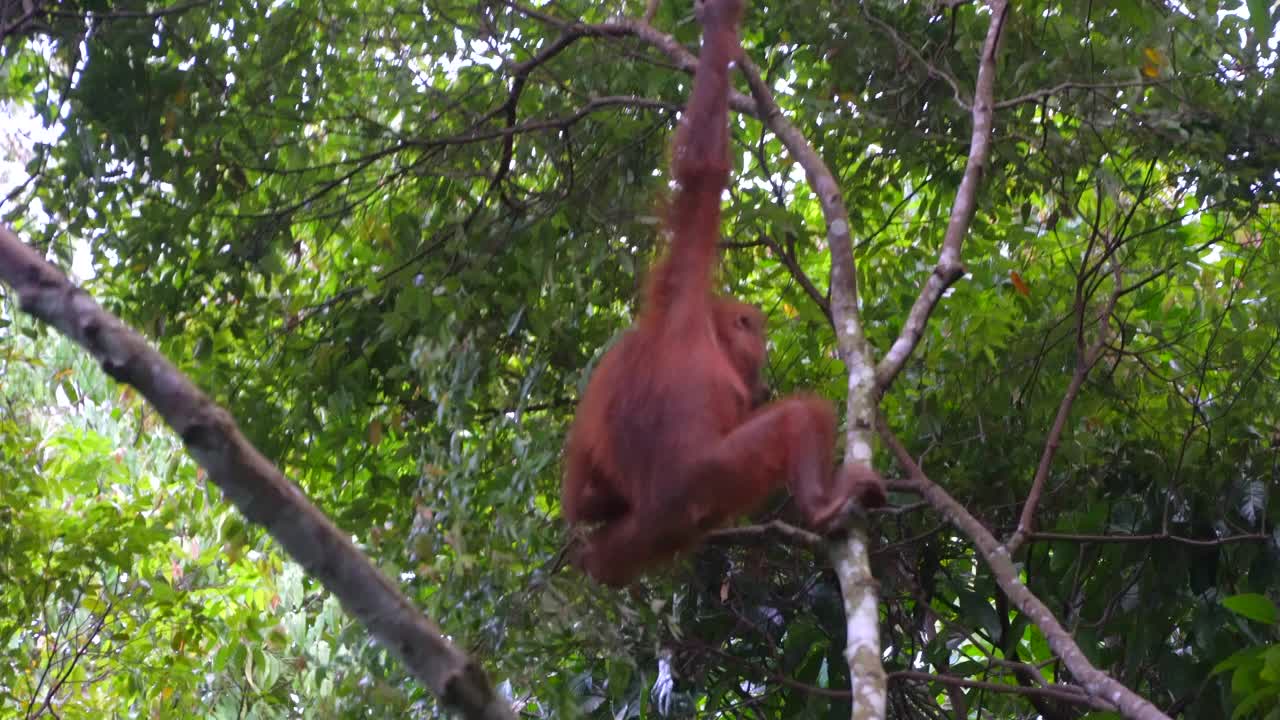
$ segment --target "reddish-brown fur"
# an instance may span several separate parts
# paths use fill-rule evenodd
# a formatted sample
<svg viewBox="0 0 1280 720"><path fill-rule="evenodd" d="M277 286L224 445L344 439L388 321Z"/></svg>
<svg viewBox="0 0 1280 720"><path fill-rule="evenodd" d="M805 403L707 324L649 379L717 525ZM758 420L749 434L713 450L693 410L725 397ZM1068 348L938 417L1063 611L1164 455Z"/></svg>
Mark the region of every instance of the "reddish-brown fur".
<svg viewBox="0 0 1280 720"><path fill-rule="evenodd" d="M674 239L667 256L652 269L637 324L601 360L580 403L567 443L562 512L571 523L601 524L588 537L578 562L596 580L617 586L696 543L707 531L755 508L785 482L808 521L821 529L837 518L851 496L867 507L884 504L884 481L868 467L847 466L833 473L835 414L829 401L812 395L795 395L761 407L767 392L760 374L766 358L763 314L756 307L713 293L712 286L719 236L721 195L729 178L728 77L731 63L741 57L738 31L743 0L707 0L697 7L705 36L690 101L673 142L672 170L677 186L667 220Z"/></svg>

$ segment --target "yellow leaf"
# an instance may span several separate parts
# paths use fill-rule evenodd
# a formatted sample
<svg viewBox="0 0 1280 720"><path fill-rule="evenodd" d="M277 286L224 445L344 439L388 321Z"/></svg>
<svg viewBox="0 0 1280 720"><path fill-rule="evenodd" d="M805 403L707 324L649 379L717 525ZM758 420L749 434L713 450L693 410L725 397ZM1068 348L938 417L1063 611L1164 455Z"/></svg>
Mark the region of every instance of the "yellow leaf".
<svg viewBox="0 0 1280 720"><path fill-rule="evenodd" d="M1141 71L1143 75L1149 78L1155 78L1159 76L1162 70L1168 63L1167 56L1159 49L1152 47L1146 47L1142 50L1145 60L1141 67Z"/></svg>

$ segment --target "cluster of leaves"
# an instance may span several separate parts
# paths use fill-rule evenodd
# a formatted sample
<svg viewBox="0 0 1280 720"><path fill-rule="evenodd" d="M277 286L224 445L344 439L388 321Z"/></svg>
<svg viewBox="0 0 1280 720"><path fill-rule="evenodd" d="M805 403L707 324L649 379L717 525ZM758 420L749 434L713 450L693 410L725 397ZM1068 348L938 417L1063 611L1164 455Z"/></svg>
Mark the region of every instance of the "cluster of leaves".
<svg viewBox="0 0 1280 720"><path fill-rule="evenodd" d="M1231 672L1232 692L1240 700L1233 713L1233 718L1241 718L1264 713L1269 720L1277 715L1277 708L1280 704L1280 643L1268 642L1268 635L1255 633L1248 625L1242 625L1241 631L1247 633L1252 644L1229 657L1214 669L1214 673ZM1280 622L1280 611L1272 600L1264 595L1252 593L1224 598L1223 605L1248 620L1273 628Z"/></svg>
<svg viewBox="0 0 1280 720"><path fill-rule="evenodd" d="M93 252L95 295L141 329L238 417L249 436L414 593L421 606L488 666L530 715L635 717L658 709L701 716L834 717L848 714L841 598L820 557L774 538L723 539L632 594L605 593L559 566L558 453L575 397L601 350L625 327L661 214L663 147L689 80L657 49L629 35L586 35L545 56L568 31L553 20L600 23L645 12L642 3L343 2L209 3L151 16L128 3L97 2L52 17L41 41L12 37L0 57L0 97L21 102L57 131L56 142L21 149L33 178L0 211L67 260L81 242ZM1280 435L1275 160L1272 20L1263 3L1189 2L1180 11L1149 3L1019 2L1003 39L993 155L965 256L968 275L944 298L915 357L882 403L888 422L946 487L1000 535L1011 532L1084 346L1104 348L1068 416L1036 520L1040 531L1020 556L1026 583L1061 616L1096 663L1161 706L1191 717L1249 716L1275 695L1275 627L1241 624L1226 598L1273 594L1280 562L1273 491ZM25 704L178 714L431 713L432 705L262 538L226 512L142 409L45 336L35 345L13 325L0 329L4 357L0 502L0 689ZM791 118L838 176L853 220L864 320L874 348L889 348L932 265L967 153L969 95L987 16L970 4L932 11L914 3L753 5L744 39ZM1006 605L968 543L907 494L872 524L894 716L1076 717L1081 707L1024 690L1038 681L1069 682L1034 625ZM735 117L736 182L727 207L726 288L761 304L771 317L771 384L840 396L846 386L820 304L827 266L819 207L779 144L754 118ZM661 3L652 24L691 48L697 34L688 3ZM44 668L77 667L53 695Z"/></svg>
<svg viewBox="0 0 1280 720"><path fill-rule="evenodd" d="M0 667L0 703L18 717L100 717L127 707L154 716L240 716L248 708L258 707L331 714L339 698L351 695L361 676L351 673L353 634L335 600L321 596L296 566L285 566L278 554L255 551L240 519L206 488L175 437L157 429L158 420L131 392L112 387L99 368L69 343L36 333L29 320L7 326L0 368L5 380L0 396L0 461L6 480L0 494L0 616L0 645L6 648ZM5 305L3 317L13 318L13 308Z"/></svg>

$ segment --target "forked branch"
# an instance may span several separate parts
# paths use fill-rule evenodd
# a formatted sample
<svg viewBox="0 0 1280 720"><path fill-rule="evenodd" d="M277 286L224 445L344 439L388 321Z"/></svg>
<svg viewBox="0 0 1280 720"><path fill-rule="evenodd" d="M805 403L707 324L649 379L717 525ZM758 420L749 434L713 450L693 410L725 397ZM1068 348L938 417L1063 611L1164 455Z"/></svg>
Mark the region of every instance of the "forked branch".
<svg viewBox="0 0 1280 720"><path fill-rule="evenodd" d="M992 0L988 3L991 17L980 60L971 111L972 125L970 148L963 176L954 201L937 264L922 288L898 337L876 367L876 381L881 392L886 391L903 368L922 338L931 314L947 289L966 273L962 259L962 246L975 214L983 174L990 155L995 106L994 93L999 44L1009 8L1006 0Z"/></svg>
<svg viewBox="0 0 1280 720"><path fill-rule="evenodd" d="M1086 348L1083 344L1084 325L1086 321L1084 287L1084 276L1077 284L1077 336L1082 339L1077 348L1075 366L1071 380L1061 400L1053 423L1047 437L1031 488L1023 507L1017 529L1007 543L1008 553L1015 554L1034 529L1035 514L1074 404L1090 372L1100 359L1110 337L1110 321L1117 302L1124 289L1120 267L1117 263L1113 268L1114 286L1108 298L1098 312L1098 332L1095 341ZM1082 274L1088 263L1087 256L1082 264Z"/></svg>
<svg viewBox="0 0 1280 720"><path fill-rule="evenodd" d="M953 524L972 539L976 548L991 569L993 577L1010 601L1040 629L1054 653L1059 657L1083 690L1091 697L1116 707L1124 716L1133 720L1171 720L1150 702L1094 666L1072 637L1044 603L1023 584L1009 552L986 528L940 486L927 477L899 439L881 422L879 428L883 441L894 453L900 465L907 470L915 490L921 494Z"/></svg>

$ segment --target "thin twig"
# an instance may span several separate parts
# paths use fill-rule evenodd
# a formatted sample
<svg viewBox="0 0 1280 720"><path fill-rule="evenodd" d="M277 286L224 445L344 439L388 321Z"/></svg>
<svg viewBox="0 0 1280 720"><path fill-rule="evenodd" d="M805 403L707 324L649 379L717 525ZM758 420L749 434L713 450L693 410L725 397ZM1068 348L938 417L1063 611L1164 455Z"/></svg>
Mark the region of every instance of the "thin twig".
<svg viewBox="0 0 1280 720"><path fill-rule="evenodd" d="M1028 534L1026 542L1030 543L1041 542L1066 542L1112 544L1169 542L1195 547L1212 547L1243 542L1269 542L1274 538L1268 533L1250 533L1231 535L1218 538L1201 539L1162 533L1137 534L1131 535L1106 534L1100 535L1051 532L1033 532Z"/></svg>
<svg viewBox="0 0 1280 720"><path fill-rule="evenodd" d="M1053 86L996 102L995 106L997 110L1009 109L1018 105L1033 102L1038 102L1046 98L1074 89L1097 91L1108 89L1142 88L1161 85L1165 82L1158 80L1139 79L1141 80L1106 83L1088 83L1073 81L1066 81Z"/></svg>

